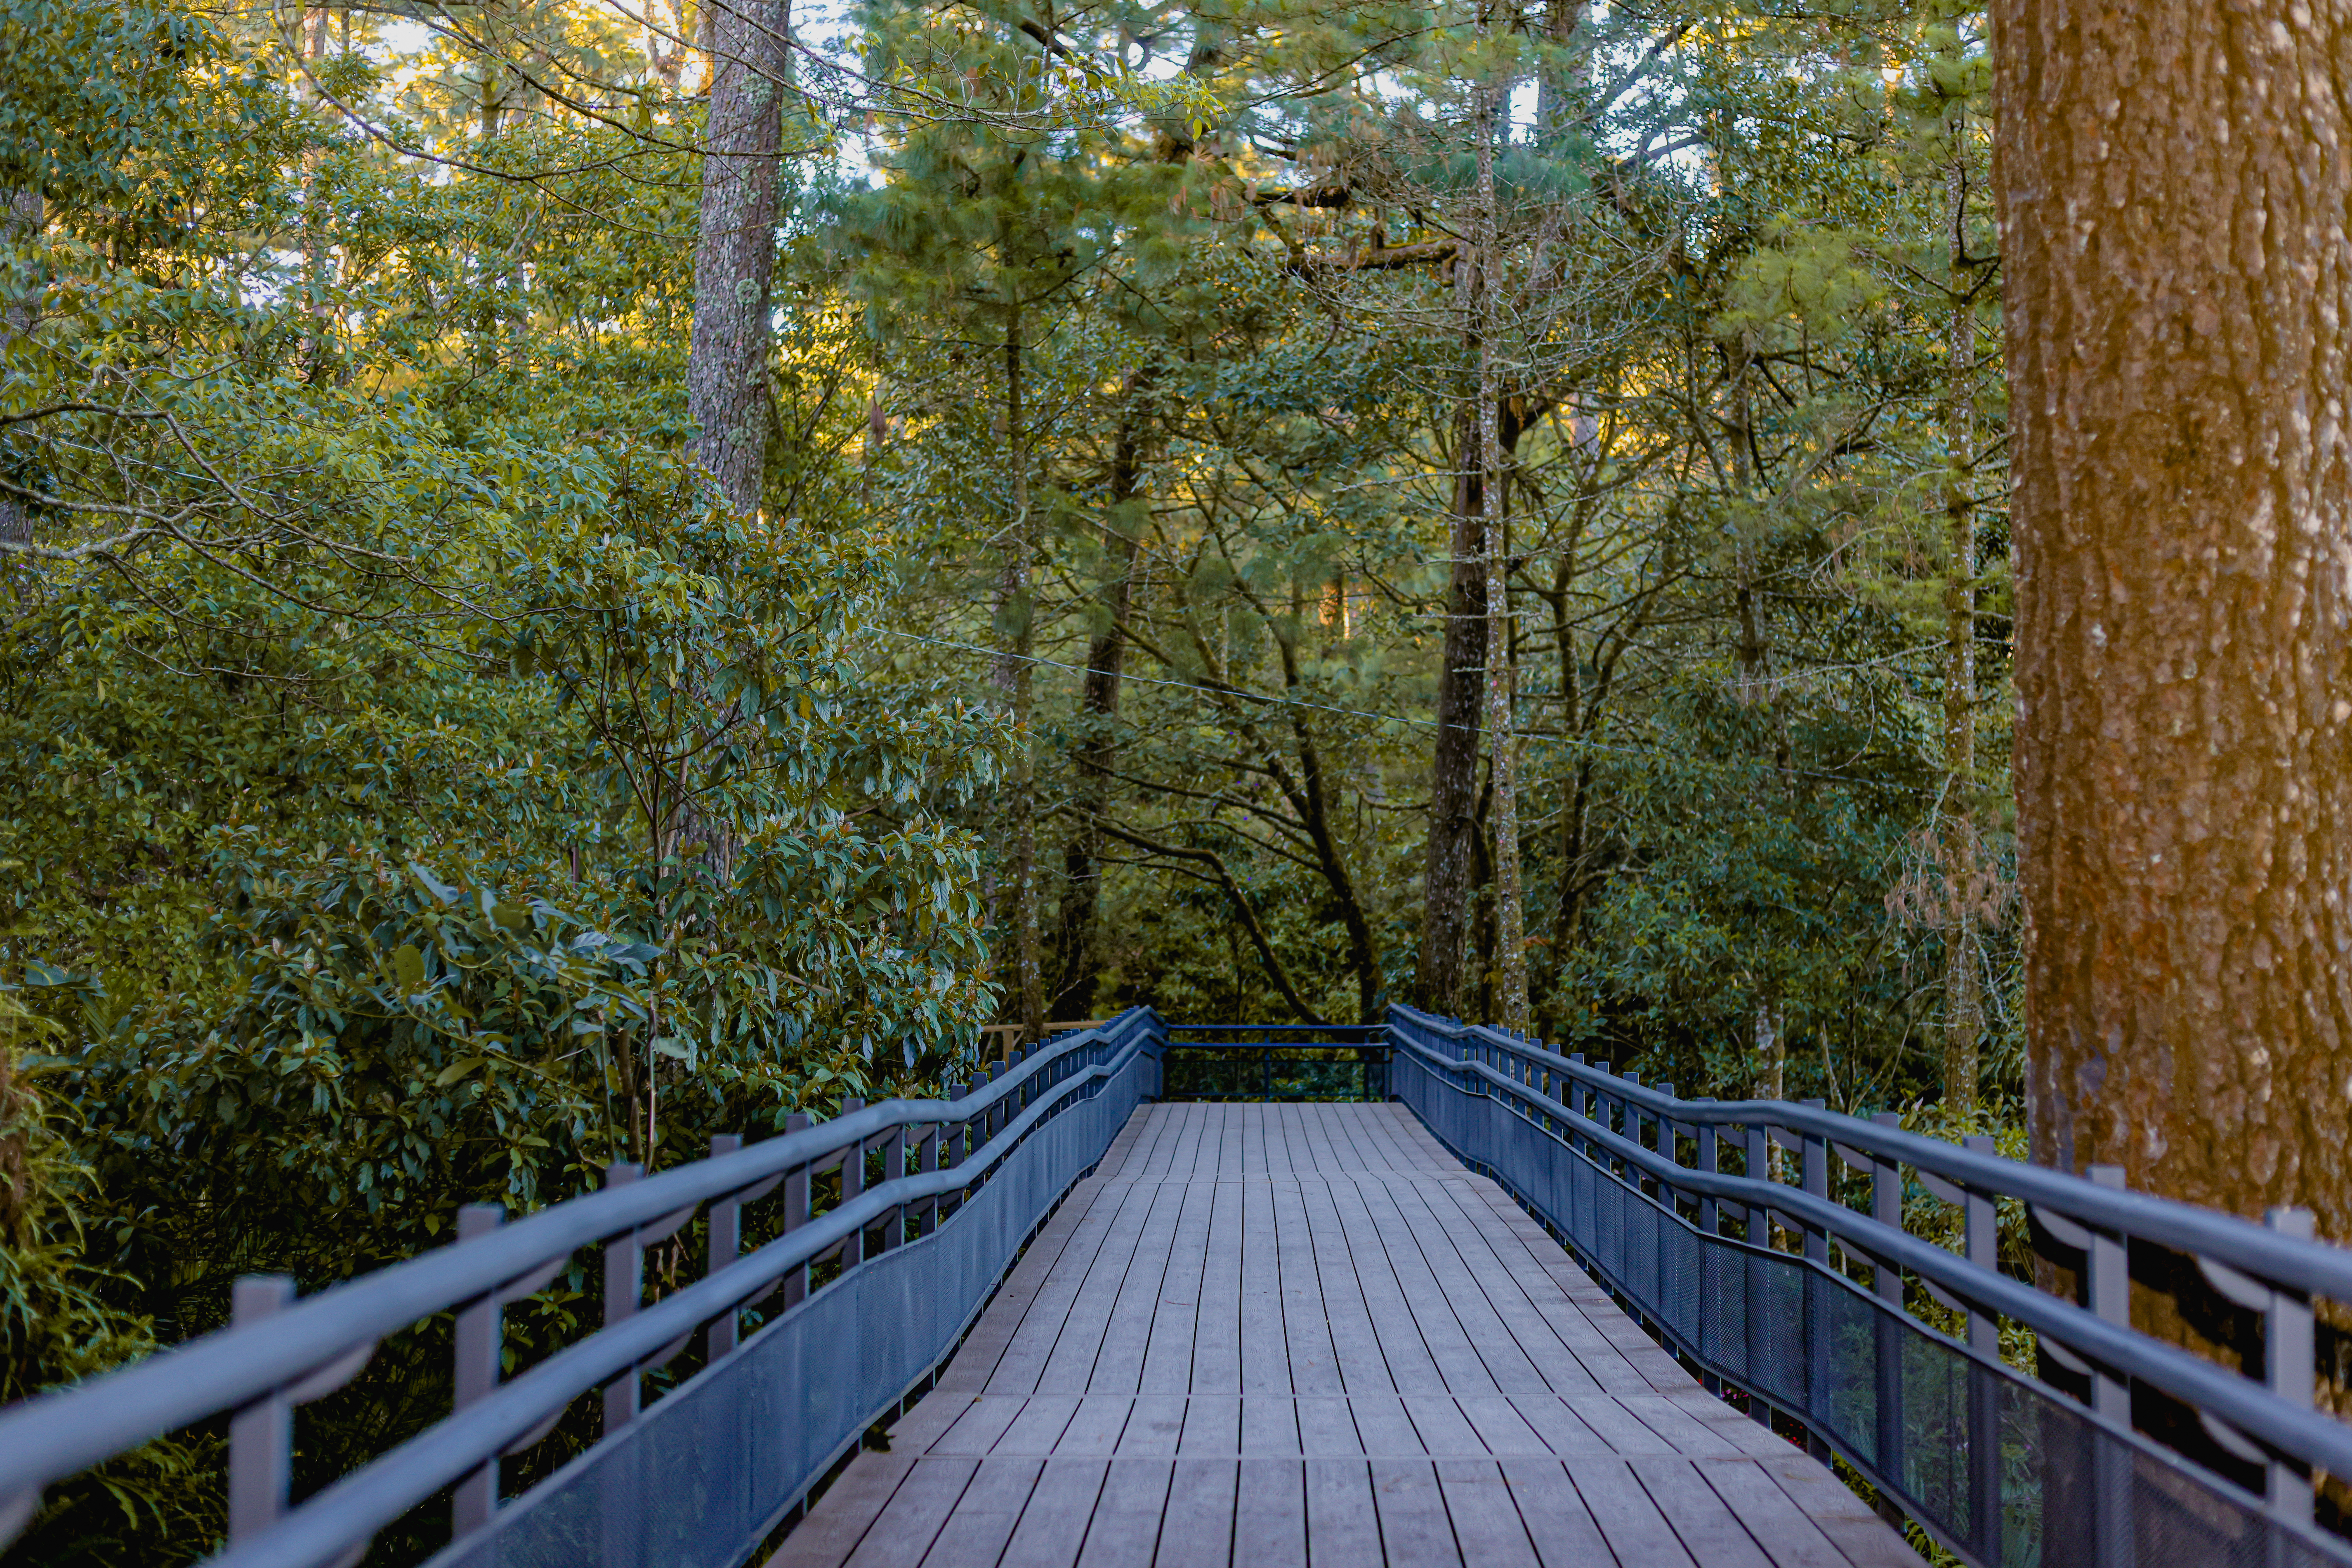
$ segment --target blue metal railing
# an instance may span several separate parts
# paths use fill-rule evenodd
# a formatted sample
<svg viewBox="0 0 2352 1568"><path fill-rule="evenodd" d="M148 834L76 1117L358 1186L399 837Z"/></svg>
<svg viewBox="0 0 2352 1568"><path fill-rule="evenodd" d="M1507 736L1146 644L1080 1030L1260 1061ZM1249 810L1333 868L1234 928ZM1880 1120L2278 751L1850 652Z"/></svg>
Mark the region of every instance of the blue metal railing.
<svg viewBox="0 0 2352 1568"><path fill-rule="evenodd" d="M939 1100L894 1100L746 1146L722 1138L709 1158L645 1178L633 1165L610 1168L605 1191L556 1205L509 1226L488 1205L464 1211L455 1244L295 1302L284 1279L240 1280L234 1326L79 1386L0 1411L0 1542L23 1528L46 1486L161 1436L225 1412L230 1415L229 1544L223 1568L318 1568L355 1559L375 1532L443 1489L454 1488L453 1540L436 1564L620 1564L726 1568L741 1562L879 1418L950 1356L1030 1233L1104 1152L1138 1102L1157 1095L1165 1025L1147 1007L1058 1038ZM457 1314L455 1407L449 1418L288 1509L293 1410L347 1383L384 1339L446 1311ZM541 1290L585 1247L601 1247L606 1304L603 1328L499 1384L500 1309ZM520 1498L500 1501L498 1460L539 1442L580 1396L602 1391L604 1438ZM706 1214L710 1252L703 1279L648 1304L643 1300L643 1252ZM672 1360L701 1331L709 1364L649 1409L639 1409L643 1375ZM739 1257L743 1205L777 1194L785 1207L779 1238ZM838 1171L837 1202L816 1213L813 1178ZM741 1313L772 1299L768 1321L741 1339ZM810 1267L830 1259L839 1272L814 1289ZM867 1186L869 1157L879 1153L882 1180Z"/></svg>
<svg viewBox="0 0 2352 1568"><path fill-rule="evenodd" d="M1385 1026L1171 1024L1162 1067L1162 1098L1171 1100L1382 1100L1388 1098L1386 1072L1390 1051Z"/></svg>
<svg viewBox="0 0 2352 1568"><path fill-rule="evenodd" d="M1988 1138L1958 1146L1801 1103L1691 1100L1499 1030L1464 1025L1400 1006L1390 1009L1391 1088L1459 1157L1501 1182L1671 1347L1714 1382L1802 1425L1817 1452L1837 1454L1928 1535L1971 1564L2271 1566L2352 1563L2346 1542L2314 1524L2314 1476L2352 1476L2352 1426L2315 1410L2315 1299L2352 1302L2352 1251L2312 1240L2308 1214L2274 1210L2265 1226L2121 1189L2119 1171L2094 1167L2090 1180L1994 1156ZM2194 1262L2152 1281L2169 1290L2202 1289L2257 1321L2263 1348L2249 1376L2135 1330L2129 1321L2134 1262L2163 1255ZM2079 1300L2047 1292L2000 1270L1995 1206L2004 1197L2027 1205L2038 1249L2079 1282ZM1960 1210L1961 1255L1903 1228L1906 1181ZM2045 1376L2027 1376L2001 1359L2003 1321L2032 1330ZM1832 1160L1867 1177L1867 1214L1836 1198ZM1937 1305L1959 1320L1951 1334L1922 1318Z"/></svg>

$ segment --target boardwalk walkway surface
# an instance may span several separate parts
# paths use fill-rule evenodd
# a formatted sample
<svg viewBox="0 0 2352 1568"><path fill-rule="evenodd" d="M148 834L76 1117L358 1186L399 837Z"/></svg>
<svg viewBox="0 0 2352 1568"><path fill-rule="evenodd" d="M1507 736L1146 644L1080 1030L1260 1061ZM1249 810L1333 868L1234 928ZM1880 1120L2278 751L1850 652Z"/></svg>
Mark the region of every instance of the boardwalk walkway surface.
<svg viewBox="0 0 2352 1568"><path fill-rule="evenodd" d="M1026 1565L1538 1564L1549 1568L1918 1568L1910 1549L1821 1465L1715 1399L1620 1310L1496 1185L1466 1171L1399 1104L1146 1105L1041 1233L932 1392L893 1428L890 1453L862 1453L786 1542L771 1568L967 1568Z"/></svg>

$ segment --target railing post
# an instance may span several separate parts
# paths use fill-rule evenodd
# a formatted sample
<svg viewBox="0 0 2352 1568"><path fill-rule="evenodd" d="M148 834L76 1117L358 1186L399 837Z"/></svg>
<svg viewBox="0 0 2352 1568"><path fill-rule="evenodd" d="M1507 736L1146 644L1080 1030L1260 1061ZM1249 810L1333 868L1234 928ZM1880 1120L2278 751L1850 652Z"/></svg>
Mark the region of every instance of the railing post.
<svg viewBox="0 0 2352 1568"><path fill-rule="evenodd" d="M900 1123L891 1129L883 1144L883 1180L885 1184L901 1179L906 1173L906 1141L905 1123ZM898 1205L889 1210L884 1220L879 1251L887 1251L903 1243L906 1222L905 1205Z"/></svg>
<svg viewBox="0 0 2352 1568"><path fill-rule="evenodd" d="M1816 1416L1824 1402L1829 1385L1829 1362L1832 1348L1822 1326L1821 1301L1827 1284L1815 1271L1808 1270L1803 1279L1807 1416ZM1829 1198L1829 1153L1826 1137L1810 1131L1801 1135L1801 1190L1823 1202ZM1829 1264L1829 1233L1825 1225L1803 1224L1805 1258L1825 1271ZM1814 1457L1826 1462L1830 1450L1808 1420L1808 1447ZM1799 1102L1812 1110L1825 1110L1825 1100L1813 1099Z"/></svg>
<svg viewBox="0 0 2352 1568"><path fill-rule="evenodd" d="M637 1313L642 1295L642 1251L633 1229L605 1240L604 1257L604 1326L609 1330ZM621 1432L635 1418L639 1408L639 1379L634 1367L605 1385L604 1392L604 1432L608 1438ZM644 1174L640 1164L618 1161L607 1166L604 1186L607 1191L633 1184Z"/></svg>
<svg viewBox="0 0 2352 1568"><path fill-rule="evenodd" d="M1971 1536L1980 1556L1995 1561L2000 1557L2002 1521L2001 1496L2002 1479L2000 1386L1993 1373L1982 1365L1969 1369L1969 1461ZM1971 1185L1963 1191L1965 1254L1970 1265L1993 1272L2000 1271L1997 1199ZM1971 1307L1967 1315L1968 1344L1978 1355L1996 1363L2001 1359L1998 1317ZM1988 1155L1996 1154L1996 1140L1987 1133L1963 1136L1963 1148Z"/></svg>
<svg viewBox="0 0 2352 1568"><path fill-rule="evenodd" d="M786 1173L783 1184L784 1200L782 1229L787 1233L807 1223L812 1211L811 1172L805 1162ZM806 1298L809 1268L804 1264L787 1271L781 1283L782 1307L790 1308ZM805 1111L794 1111L787 1115L785 1126L786 1136L808 1130L811 1116Z"/></svg>
<svg viewBox="0 0 2352 1568"><path fill-rule="evenodd" d="M1802 1191L1825 1202L1829 1196L1829 1162L1827 1139L1821 1135L1809 1132L1802 1135ZM1805 1227L1805 1255L1808 1259L1826 1267L1829 1261L1829 1236L1826 1228L1809 1226ZM1810 1109L1825 1110L1825 1101L1819 1098L1800 1102Z"/></svg>
<svg viewBox="0 0 2352 1568"><path fill-rule="evenodd" d="M1763 1269L1772 1266L1752 1257L1742 1258L1745 1289L1746 1368L1751 1388L1748 1412L1752 1419L1770 1430L1770 1407L1762 1395L1753 1391L1763 1383L1760 1370L1764 1358L1765 1315L1761 1308ZM1769 1124L1752 1121L1746 1126L1746 1175L1749 1181L1764 1184L1770 1180ZM1752 1199L1747 1208L1747 1239L1752 1247L1765 1250L1770 1247L1769 1203Z"/></svg>
<svg viewBox="0 0 2352 1568"><path fill-rule="evenodd" d="M863 1138L854 1138L844 1145L840 1172L840 1202L845 1207L864 1192L866 1147ZM865 1260L865 1227L861 1226L844 1241L840 1265L845 1271ZM844 1120L866 1108L862 1098L847 1098L843 1100L841 1114Z"/></svg>
<svg viewBox="0 0 2352 1568"><path fill-rule="evenodd" d="M231 1415L227 1538L233 1544L253 1537L271 1525L285 1512L290 1488L291 1404L285 1389L275 1389ZM232 1294L232 1324L242 1327L273 1316L293 1304L296 1285L289 1275L247 1276L235 1280Z"/></svg>
<svg viewBox="0 0 2352 1568"><path fill-rule="evenodd" d="M940 1170L940 1151L945 1124L935 1123L927 1125L918 1145L918 1173L925 1175ZM937 1228L940 1203L936 1195L923 1201L917 1221L917 1233L919 1237L930 1235Z"/></svg>
<svg viewBox="0 0 2352 1568"><path fill-rule="evenodd" d="M2307 1295L2273 1289L2266 1318L2264 1338L2265 1382L2272 1394L2295 1407L2309 1409L2315 1402L2315 1354L2314 1311ZM2267 1465L2267 1500L2273 1512L2297 1524L2310 1524L2315 1514L2311 1478L2298 1466L2273 1457ZM2306 1241L2315 1238L2315 1218L2310 1209L2274 1206L2266 1212L2264 1224L2273 1233Z"/></svg>
<svg viewBox="0 0 2352 1568"><path fill-rule="evenodd" d="M2134 1458L2129 1447L2102 1431L2094 1430L2093 1440L2095 1510L2094 1524L2097 1568L2125 1568L2136 1560L2131 1500ZM2088 1226L2087 1283L2091 1310L2102 1320L2128 1328L2130 1320L2130 1286L2126 1237ZM2127 1432L2132 1426L2129 1388L2126 1382L2095 1363L2093 1370L2093 1406L2096 1413ZM2126 1184L2121 1165L2094 1163L2085 1173L2099 1185L2120 1189Z"/></svg>
<svg viewBox="0 0 2352 1568"><path fill-rule="evenodd" d="M501 1354L501 1307L495 1289L458 1310L454 1329L453 1412L461 1411L492 1394L498 1384ZM452 1538L460 1538L488 1524L498 1508L498 1458L494 1455L456 1483L452 1507ZM463 1205L457 1213L457 1237L461 1241L489 1233L503 1224L503 1206L493 1203Z"/></svg>
<svg viewBox="0 0 2352 1568"><path fill-rule="evenodd" d="M1903 1341L1904 1288L1900 1268L1891 1261L1874 1258L1874 1293L1883 1307L1874 1321L1875 1462L1882 1475L1899 1478L1906 1473L1903 1452L1904 1423L1901 1360ZM1903 1180L1899 1163L1890 1155L1871 1152L1871 1201L1873 1220L1897 1232L1903 1229ZM1871 1118L1877 1126L1900 1131L1900 1114L1882 1111Z"/></svg>
<svg viewBox="0 0 2352 1568"><path fill-rule="evenodd" d="M1701 1121L1694 1127L1696 1142L1696 1169L1711 1175L1720 1173L1720 1151L1717 1127L1713 1121ZM1702 1194L1698 1200L1698 1226L1703 1234L1711 1238L1719 1237L1719 1200L1710 1194ZM1713 1097L1704 1097L1693 1103L1710 1103Z"/></svg>
<svg viewBox="0 0 2352 1568"><path fill-rule="evenodd" d="M740 1203L731 1196L713 1200L709 1209L706 1277L714 1275L737 1260L740 1250ZM731 1310L712 1320L706 1331L708 1360L713 1363L737 1347L739 1330L739 1312ZM712 1136L709 1155L714 1159L740 1151L743 1142L740 1135L723 1133Z"/></svg>

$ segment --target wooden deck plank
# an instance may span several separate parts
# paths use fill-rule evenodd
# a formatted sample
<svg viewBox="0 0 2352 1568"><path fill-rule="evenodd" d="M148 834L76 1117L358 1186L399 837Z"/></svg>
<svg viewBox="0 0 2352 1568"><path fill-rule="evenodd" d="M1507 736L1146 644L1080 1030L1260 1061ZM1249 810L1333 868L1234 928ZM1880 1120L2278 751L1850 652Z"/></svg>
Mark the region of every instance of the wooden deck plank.
<svg viewBox="0 0 2352 1568"><path fill-rule="evenodd" d="M1074 1568L1108 1474L1109 1463L1107 1459L1056 1458L1047 1460L1000 1561L1000 1568Z"/></svg>
<svg viewBox="0 0 2352 1568"><path fill-rule="evenodd" d="M865 1455L827 1490L821 1505L788 1538L768 1562L767 1568L832 1568L847 1558L915 1467L912 1454L870 1455Z"/></svg>
<svg viewBox="0 0 2352 1568"><path fill-rule="evenodd" d="M1499 1467L1512 1491L1542 1568L1604 1568L1616 1559L1562 1464L1557 1460L1507 1459ZM1654 1568L1644 1562L1632 1568Z"/></svg>
<svg viewBox="0 0 2352 1568"><path fill-rule="evenodd" d="M1229 1568L1233 1564L1239 1466L1235 1459L1193 1460L1180 1458L1174 1465L1154 1568Z"/></svg>
<svg viewBox="0 0 2352 1568"><path fill-rule="evenodd" d="M1308 1459L1305 1470L1308 1559L1311 1568L1355 1568L1383 1561L1375 1502L1371 1492L1369 1466L1361 1458Z"/></svg>
<svg viewBox="0 0 2352 1568"><path fill-rule="evenodd" d="M1774 1560L1715 1490L1697 1473L1690 1460L1678 1457L1647 1458L1630 1461L1633 1471L1695 1561L1710 1568L1772 1568Z"/></svg>
<svg viewBox="0 0 2352 1568"><path fill-rule="evenodd" d="M1394 1391L1395 1386L1349 1240L1334 1200L1328 1179L1300 1184L1301 1221L1307 1227L1341 1389L1351 1394Z"/></svg>
<svg viewBox="0 0 2352 1568"><path fill-rule="evenodd" d="M1308 1397L1296 1401L1297 1423L1301 1454L1309 1458L1360 1457L1364 1452L1349 1399L1336 1397Z"/></svg>
<svg viewBox="0 0 2352 1568"><path fill-rule="evenodd" d="M1150 1394L1182 1394L1191 1391L1195 1342L1211 1240L1211 1219L1216 1188L1213 1183L1188 1181L1183 1188L1182 1205L1159 1296L1150 1311L1149 1335L1136 1392Z"/></svg>
<svg viewBox="0 0 2352 1568"><path fill-rule="evenodd" d="M988 1451L992 1453L1047 1455L1055 1452L1065 1432L1079 1410L1080 1401L1076 1395L1036 1395L1024 1401L1020 1411Z"/></svg>
<svg viewBox="0 0 2352 1568"><path fill-rule="evenodd" d="M1210 1183L1213 1205L1208 1255L1205 1258L1192 1354L1192 1394L1237 1396L1242 1391L1239 1343L1241 1318L1241 1231L1244 1204L1243 1186L1238 1181L1215 1180Z"/></svg>
<svg viewBox="0 0 2352 1568"><path fill-rule="evenodd" d="M1613 1556L1621 1563L1638 1568L1692 1568L1693 1557L1624 1459L1592 1458L1569 1462L1568 1473Z"/></svg>
<svg viewBox="0 0 2352 1568"><path fill-rule="evenodd" d="M1811 1521L1753 1459L1702 1460L1693 1466L1694 1473L1712 1489L1764 1549L1776 1568L1850 1568L1843 1552Z"/></svg>
<svg viewBox="0 0 2352 1568"><path fill-rule="evenodd" d="M1240 1363L1242 1394L1288 1394L1292 1393L1280 1286L1278 1246L1272 1182L1262 1180L1242 1182L1243 1215L1240 1284Z"/></svg>
<svg viewBox="0 0 2352 1568"><path fill-rule="evenodd" d="M1171 1182L1158 1186L1149 1218L1118 1290L1110 1306L1108 1323L1093 1363L1080 1386L1097 1393L1139 1393L1141 1375L1164 1283L1171 1263L1185 1200L1194 1189L1189 1184Z"/></svg>
<svg viewBox="0 0 2352 1568"><path fill-rule="evenodd" d="M1307 1558L1307 1522L1303 1461L1296 1458L1250 1458L1240 1462L1241 1484L1235 1504L1233 1545L1234 1563L1255 1568L1305 1568Z"/></svg>
<svg viewBox="0 0 2352 1568"><path fill-rule="evenodd" d="M1344 1393L1346 1385L1340 1374L1331 1324L1315 1255L1307 1206L1298 1182L1276 1182L1271 1187L1277 1249L1277 1273L1281 1294L1291 1393L1301 1395ZM1353 1288L1353 1279L1334 1282L1343 1289ZM1317 1186L1320 1179L1308 1178Z"/></svg>
<svg viewBox="0 0 2352 1568"><path fill-rule="evenodd" d="M1046 1461L1039 1458L983 1458L920 1562L927 1568L967 1568L977 1563L995 1564L1010 1539ZM913 1560L902 1557L874 1562L873 1568L896 1567Z"/></svg>
<svg viewBox="0 0 2352 1568"><path fill-rule="evenodd" d="M1483 1568L1539 1568L1538 1559L1510 1488L1498 1466L1491 1462L1460 1459L1438 1460L1435 1467L1439 1485L1464 1562Z"/></svg>
<svg viewBox="0 0 2352 1568"><path fill-rule="evenodd" d="M1123 1457L1172 1457L1177 1453L1187 1414L1188 1400L1182 1395L1139 1395L1131 1402L1130 1412L1117 1451Z"/></svg>
<svg viewBox="0 0 2352 1568"><path fill-rule="evenodd" d="M979 1468L979 1460L916 1460L903 1483L845 1561L856 1568L874 1568L919 1562L929 1547Z"/></svg>
<svg viewBox="0 0 2352 1568"><path fill-rule="evenodd" d="M1908 1547L1822 1467L1706 1394L1490 1182L1463 1170L1401 1107L1286 1104L1148 1107L1037 1237L934 1391L893 1428L894 1454L862 1454L785 1542L773 1568L1116 1564L1122 1568L1459 1563L1556 1568L1919 1568Z"/></svg>
<svg viewBox="0 0 2352 1568"><path fill-rule="evenodd" d="M1105 1338L1114 1324L1114 1308L1140 1257L1146 1254L1157 1220L1181 1188L1157 1182L1129 1185L1118 1219L1107 1236L1048 1350L1038 1364L1029 1391L1040 1393L1075 1393L1086 1390ZM1007 1371L1024 1365L1011 1352L990 1386L1009 1391ZM1167 1215L1168 1234L1172 1238L1173 1215ZM1033 1344L1044 1342L1043 1327Z"/></svg>
<svg viewBox="0 0 2352 1568"><path fill-rule="evenodd" d="M1111 1462L1077 1559L1078 1568L1150 1568L1157 1552L1163 1519L1167 1513L1173 1467L1171 1460L1120 1458Z"/></svg>
<svg viewBox="0 0 2352 1568"><path fill-rule="evenodd" d="M1428 1460L1373 1459L1370 1467L1386 1561L1397 1564L1458 1564L1463 1562L1439 1487L1433 1463Z"/></svg>

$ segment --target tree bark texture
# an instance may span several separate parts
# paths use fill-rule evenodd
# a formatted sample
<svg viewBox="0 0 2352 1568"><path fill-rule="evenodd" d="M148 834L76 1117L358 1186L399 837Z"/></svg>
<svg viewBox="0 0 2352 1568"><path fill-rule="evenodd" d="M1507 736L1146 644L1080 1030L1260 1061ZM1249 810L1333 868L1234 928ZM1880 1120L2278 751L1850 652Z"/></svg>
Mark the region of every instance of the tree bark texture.
<svg viewBox="0 0 2352 1568"><path fill-rule="evenodd" d="M2345 404L2352 315L2352 0L1997 0L1992 7L2017 557L2017 744L2031 1126L2035 1158L2063 1168L2120 1163L2134 1187L2250 1215L2284 1202L2314 1206L2325 1235L2352 1235L2352 545Z"/></svg>
<svg viewBox="0 0 2352 1568"><path fill-rule="evenodd" d="M0 363L17 339L32 331L34 325L34 296L19 293L5 253L37 237L45 223L45 206L40 192L34 189L0 189ZM0 497L0 543L28 545L33 542L33 520L29 510L15 498Z"/></svg>
<svg viewBox="0 0 2352 1568"><path fill-rule="evenodd" d="M993 672L1013 729L1012 769L1006 794L1007 824L1012 842L1002 922L1011 928L1013 960L1010 999L1024 1042L1044 1038L1045 1013L1037 878L1034 750L1032 734L1034 665L1030 593L1034 525L1030 513L1024 402L1023 321L1017 300L1008 305L1004 347L1006 450L1012 517L1008 520L997 598L997 620L1004 640Z"/></svg>
<svg viewBox="0 0 2352 1568"><path fill-rule="evenodd" d="M710 476L726 505L738 513L751 514L759 505L770 419L766 369L781 136L780 97L786 77L789 0L722 0L709 17L714 62L695 261L695 300L688 380L688 412L698 429L690 454Z"/></svg>
<svg viewBox="0 0 2352 1568"><path fill-rule="evenodd" d="M1457 426L1454 512L1450 531L1450 576L1436 701L1437 733L1432 752L1428 835L1425 856L1423 922L1415 984L1415 1005L1444 1015L1458 1010L1470 876L1487 626L1486 581L1480 552L1483 510L1475 456L1478 442L1476 418L1466 409Z"/></svg>
<svg viewBox="0 0 2352 1568"><path fill-rule="evenodd" d="M1507 530L1505 463L1500 437L1502 391L1499 350L1500 236L1494 166L1496 111L1507 84L1498 83L1481 91L1477 165L1477 192L1480 252L1474 300L1478 365L1476 405L1487 626L1484 723L1488 738L1493 799L1494 887L1493 1023L1522 1034L1529 1025L1526 924L1521 877Z"/></svg>
<svg viewBox="0 0 2352 1568"><path fill-rule="evenodd" d="M1135 524L1122 514L1122 508L1139 493L1141 480L1144 400L1150 386L1149 370L1139 370L1127 375L1108 479L1109 539L1116 568L1104 595L1108 624L1090 642L1081 702L1082 732L1075 752L1074 831L1065 851L1065 878L1058 942L1058 977L1051 1012L1064 1018L1091 1017L1102 971L1099 934L1103 819L1108 806L1124 658L1139 542Z"/></svg>
<svg viewBox="0 0 2352 1568"><path fill-rule="evenodd" d="M1488 633L1488 600L1484 541L1484 487L1480 479L1478 418L1466 407L1457 421L1454 510L1450 534L1450 579L1436 705L1437 735L1432 752L1428 837L1424 862L1424 910L1414 989L1415 1005L1442 1013L1457 1011L1461 1001L1474 837L1477 830L1478 768ZM1509 462L1523 429L1520 407L1507 397L1496 409L1496 431L1503 462Z"/></svg>
<svg viewBox="0 0 2352 1568"><path fill-rule="evenodd" d="M1942 812L1942 854L1946 884L1943 1100L1955 1118L1969 1114L1976 1105L1983 1016L1979 924L1979 836L1975 785L1977 702L1976 614L1977 532L1973 500L1975 315L1966 245L1968 181L1964 110L1958 110L1947 177L1951 296L1948 339L1945 630L1943 715L1945 789Z"/></svg>

